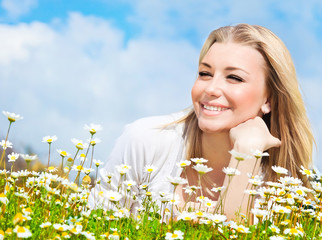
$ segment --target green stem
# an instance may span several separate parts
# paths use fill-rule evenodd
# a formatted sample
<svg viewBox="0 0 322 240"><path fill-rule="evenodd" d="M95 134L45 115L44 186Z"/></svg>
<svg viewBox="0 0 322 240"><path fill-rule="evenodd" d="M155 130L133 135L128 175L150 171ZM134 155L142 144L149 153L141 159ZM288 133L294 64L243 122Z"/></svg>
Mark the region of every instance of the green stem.
<svg viewBox="0 0 322 240"><path fill-rule="evenodd" d="M48 170L50 162L51 146L51 143L49 143L49 149L48 154L48 158L47 171L48 173Z"/></svg>
<svg viewBox="0 0 322 240"><path fill-rule="evenodd" d="M4 158L7 147L4 150L3 148L2 155L0 161L0 167L2 164L2 160L3 162L3 167L5 175L6 181L7 181L6 165L5 156ZM12 121L9 120L9 125L6 136L5 140L5 144L7 144L8 136L9 136L9 132L11 127Z"/></svg>
<svg viewBox="0 0 322 240"><path fill-rule="evenodd" d="M62 156L61 170L63 174L63 164L64 156Z"/></svg>
<svg viewBox="0 0 322 240"><path fill-rule="evenodd" d="M91 156L90 168L91 168L93 160L94 154L94 145L92 145L92 149Z"/></svg>
<svg viewBox="0 0 322 240"><path fill-rule="evenodd" d="M81 165L81 169L82 169L84 165L89 151L91 145L90 143L86 151L86 153L84 159L84 160ZM78 186L79 184L79 180L81 171L79 171L75 179L74 184L75 182ZM93 134L92 133L91 138L89 142L91 142L93 138ZM93 156L93 150L92 152L92 158ZM91 163L92 165L92 161L91 159ZM94 146L93 147L94 149Z"/></svg>

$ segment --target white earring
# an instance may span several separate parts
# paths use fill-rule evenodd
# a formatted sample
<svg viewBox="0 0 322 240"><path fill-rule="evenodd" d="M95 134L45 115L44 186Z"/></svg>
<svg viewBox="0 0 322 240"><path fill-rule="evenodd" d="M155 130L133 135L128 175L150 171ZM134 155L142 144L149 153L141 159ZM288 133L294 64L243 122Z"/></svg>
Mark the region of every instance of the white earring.
<svg viewBox="0 0 322 240"><path fill-rule="evenodd" d="M265 105L261 107L261 109L264 115L269 113L270 111L269 107L266 105Z"/></svg>

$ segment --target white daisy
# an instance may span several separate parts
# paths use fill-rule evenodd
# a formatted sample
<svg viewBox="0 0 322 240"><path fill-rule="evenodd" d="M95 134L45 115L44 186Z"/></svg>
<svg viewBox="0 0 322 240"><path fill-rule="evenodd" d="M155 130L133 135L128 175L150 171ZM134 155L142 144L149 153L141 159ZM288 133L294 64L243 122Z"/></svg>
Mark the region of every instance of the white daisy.
<svg viewBox="0 0 322 240"><path fill-rule="evenodd" d="M215 223L218 224L223 222L226 221L227 217L225 215L217 214L212 214L208 215L208 218Z"/></svg>
<svg viewBox="0 0 322 240"><path fill-rule="evenodd" d="M237 161L241 161L251 158L251 156L247 154L238 152L237 151L233 149L234 150L229 151L229 152Z"/></svg>
<svg viewBox="0 0 322 240"><path fill-rule="evenodd" d="M19 155L28 163L31 163L29 162L34 161L38 159L38 156L36 155L22 154Z"/></svg>
<svg viewBox="0 0 322 240"><path fill-rule="evenodd" d="M196 219L196 217L194 213L195 212L189 212L183 211L183 212L179 214L177 219L178 221L181 220L188 221Z"/></svg>
<svg viewBox="0 0 322 240"><path fill-rule="evenodd" d="M62 149L57 149L57 151L60 155L62 157L66 157L71 155L65 151L61 150Z"/></svg>
<svg viewBox="0 0 322 240"><path fill-rule="evenodd" d="M197 171L198 171L198 173L202 175L213 170L214 169L203 164L198 164L192 167Z"/></svg>
<svg viewBox="0 0 322 240"><path fill-rule="evenodd" d="M12 113L5 111L1 112L7 117L10 122L15 122L15 121L23 119L23 117L18 114Z"/></svg>
<svg viewBox="0 0 322 240"><path fill-rule="evenodd" d="M45 142L51 144L51 143L56 141L57 140L57 136L55 135L53 136L47 136L43 137L42 142Z"/></svg>
<svg viewBox="0 0 322 240"><path fill-rule="evenodd" d="M85 148L87 148L87 144L86 144L81 140L74 138L71 139L71 140L73 144L74 144L77 149L82 150Z"/></svg>
<svg viewBox="0 0 322 240"><path fill-rule="evenodd" d="M144 172L149 173L155 172L154 171L158 168L153 165L146 165L144 168Z"/></svg>
<svg viewBox="0 0 322 240"><path fill-rule="evenodd" d="M17 225L14 229L13 231L16 233L18 238L28 238L32 236L32 235L31 231L27 228L22 226Z"/></svg>
<svg viewBox="0 0 322 240"><path fill-rule="evenodd" d="M181 160L180 162L176 164L177 166L183 168L188 166L191 165L191 161L187 160Z"/></svg>
<svg viewBox="0 0 322 240"><path fill-rule="evenodd" d="M102 139L96 138L92 138L91 140L91 138L87 140L90 145L94 146L102 141L100 140Z"/></svg>
<svg viewBox="0 0 322 240"><path fill-rule="evenodd" d="M266 152L263 152L259 150L251 150L252 155L257 159L261 158L265 156L269 156L270 155Z"/></svg>
<svg viewBox="0 0 322 240"><path fill-rule="evenodd" d="M17 153L11 152L13 153L8 154L8 160L9 158L8 162L14 162L19 158L19 154Z"/></svg>
<svg viewBox="0 0 322 240"><path fill-rule="evenodd" d="M98 167L103 164L103 162L99 160L93 159L93 163L94 163L96 167Z"/></svg>
<svg viewBox="0 0 322 240"><path fill-rule="evenodd" d="M184 239L183 237L184 233L183 232L179 230L175 230L173 233L169 232L167 232L165 238L166 240L177 239Z"/></svg>
<svg viewBox="0 0 322 240"><path fill-rule="evenodd" d="M90 125L86 125L85 124L84 129L89 131L92 135L99 131L103 130L102 129L101 125L97 124L95 124L91 123Z"/></svg>
<svg viewBox="0 0 322 240"><path fill-rule="evenodd" d="M209 161L208 160L203 158L191 158L191 161L195 162L197 164L205 163Z"/></svg>
<svg viewBox="0 0 322 240"><path fill-rule="evenodd" d="M13 145L10 141L6 140L8 141L2 140L0 143L0 144L5 151L7 148L12 148L12 144Z"/></svg>
<svg viewBox="0 0 322 240"><path fill-rule="evenodd" d="M240 171L234 168L226 167L225 168L224 166L223 171L226 175L231 176L239 175L241 174Z"/></svg>
<svg viewBox="0 0 322 240"><path fill-rule="evenodd" d="M274 171L278 174L286 174L284 175L288 174L288 170L282 167L274 165L273 167L272 165L272 170Z"/></svg>
<svg viewBox="0 0 322 240"><path fill-rule="evenodd" d="M306 175L308 177L313 177L316 175L313 173L314 172L308 169L304 168L304 166L301 166L300 172L304 175Z"/></svg>
<svg viewBox="0 0 322 240"><path fill-rule="evenodd" d="M118 202L122 197L122 195L118 192L110 190L105 192L104 193L104 197L108 199L109 201L114 202Z"/></svg>
<svg viewBox="0 0 322 240"><path fill-rule="evenodd" d="M175 177L167 176L167 180L172 184L175 186L179 185L180 184L185 184L189 182L185 179L180 177Z"/></svg>
<svg viewBox="0 0 322 240"><path fill-rule="evenodd" d="M117 171L122 175L126 174L131 168L131 166L125 164L121 164L121 165L116 166Z"/></svg>
<svg viewBox="0 0 322 240"><path fill-rule="evenodd" d="M225 190L225 186L220 186L222 187L213 187L211 190L211 191L216 192L221 192L224 188Z"/></svg>

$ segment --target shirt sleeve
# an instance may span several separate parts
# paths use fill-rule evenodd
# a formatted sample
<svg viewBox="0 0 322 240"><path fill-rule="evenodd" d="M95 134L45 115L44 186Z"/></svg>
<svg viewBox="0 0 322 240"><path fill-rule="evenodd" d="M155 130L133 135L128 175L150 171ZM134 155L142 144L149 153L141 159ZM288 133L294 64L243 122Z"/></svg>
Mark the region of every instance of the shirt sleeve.
<svg viewBox="0 0 322 240"><path fill-rule="evenodd" d="M109 202L104 198L104 193L111 190L121 192L123 196L127 193L122 183L125 180L133 180L137 184L131 187L131 195L135 194L138 198L134 201L132 198L124 197L120 200L120 204L132 209L136 206L139 206L139 201L141 195L140 184L147 183L149 178L149 191L168 191L169 184L166 183L165 178L169 175L178 175L178 170L175 164L177 160L182 160L182 148L183 146L182 133L177 124L169 127L164 127L167 123L171 123L174 120L173 117L166 116L164 117L152 117L140 119L126 126L121 136L116 141L115 145L104 166L99 172L101 183L96 185L92 190L89 199L89 206L93 208L98 207L108 208ZM126 165L130 168L120 181L120 174L115 167L122 165ZM156 167L156 171L149 177L148 173L144 172L145 165L152 165ZM108 181L111 174L113 174L110 185ZM124 199L126 200L124 205Z"/></svg>
<svg viewBox="0 0 322 240"><path fill-rule="evenodd" d="M143 170L146 160L146 147L140 136L139 127L135 122L126 126L121 136L116 141L115 145L104 166L99 170L100 184L98 184L93 188L89 197L89 203L90 207L102 207L105 209L109 207L109 203L104 196L107 191L115 191L120 192L123 196L119 203L123 206L126 192L126 189L123 183L127 180L133 180L137 184L131 187L132 194L139 195L139 184L141 184L143 179ZM128 170L125 174L121 176L120 172L117 170L117 166L127 166ZM127 198L126 205L130 207L136 202L132 199Z"/></svg>

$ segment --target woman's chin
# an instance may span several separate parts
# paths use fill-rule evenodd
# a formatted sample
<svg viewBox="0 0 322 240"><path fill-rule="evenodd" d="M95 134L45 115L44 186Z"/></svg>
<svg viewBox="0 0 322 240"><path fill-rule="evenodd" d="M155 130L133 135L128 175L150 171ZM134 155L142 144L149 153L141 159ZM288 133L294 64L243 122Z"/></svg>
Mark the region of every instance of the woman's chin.
<svg viewBox="0 0 322 240"><path fill-rule="evenodd" d="M200 128L202 132L207 133L213 133L213 134L217 133L230 132L228 131L232 128L227 126L222 126L213 124L209 125L211 124L205 124L199 123L199 128Z"/></svg>

